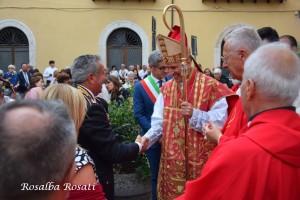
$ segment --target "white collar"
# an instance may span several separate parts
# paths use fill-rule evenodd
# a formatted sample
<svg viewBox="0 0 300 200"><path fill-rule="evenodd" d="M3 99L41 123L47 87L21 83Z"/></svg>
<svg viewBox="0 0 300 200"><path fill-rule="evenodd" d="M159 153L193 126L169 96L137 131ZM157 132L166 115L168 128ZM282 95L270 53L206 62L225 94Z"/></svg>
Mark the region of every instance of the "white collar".
<svg viewBox="0 0 300 200"><path fill-rule="evenodd" d="M240 86L236 92L236 93L240 98L241 94L241 89Z"/></svg>
<svg viewBox="0 0 300 200"><path fill-rule="evenodd" d="M155 83L159 83L157 82L160 81L159 79L155 78L152 74L151 72L151 76L155 82ZM166 81L164 77L162 80L161 78L162 82L163 83L167 82Z"/></svg>

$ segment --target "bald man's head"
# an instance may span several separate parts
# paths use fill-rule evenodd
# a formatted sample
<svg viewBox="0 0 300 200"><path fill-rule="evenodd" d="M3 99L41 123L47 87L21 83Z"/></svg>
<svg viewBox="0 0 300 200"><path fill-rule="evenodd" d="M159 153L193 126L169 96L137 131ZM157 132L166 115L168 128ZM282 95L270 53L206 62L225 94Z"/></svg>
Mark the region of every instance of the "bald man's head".
<svg viewBox="0 0 300 200"><path fill-rule="evenodd" d="M53 191L46 190L38 192L30 191L15 190L15 188L20 188L22 183L27 183L30 185L43 185L48 182L53 182L56 184L61 184L65 178L70 168L74 161L76 140L76 133L74 124L65 105L60 101L32 101L24 100L5 104L0 107L0 116L3 118L0 121L0 158L5 160L5 165L0 165L0 199L46 199Z"/></svg>
<svg viewBox="0 0 300 200"><path fill-rule="evenodd" d="M39 134L39 132L51 123L52 119L52 117L47 113L43 113L39 110L37 108L26 106L28 107L21 107L15 108L6 113L6 115L2 117L4 125L5 124L15 124L15 126L11 125L12 126L9 126L10 131L8 131L12 134L15 134L15 136L18 136L18 134L33 134L30 136L33 136ZM21 117L16 117L16 116L20 116Z"/></svg>

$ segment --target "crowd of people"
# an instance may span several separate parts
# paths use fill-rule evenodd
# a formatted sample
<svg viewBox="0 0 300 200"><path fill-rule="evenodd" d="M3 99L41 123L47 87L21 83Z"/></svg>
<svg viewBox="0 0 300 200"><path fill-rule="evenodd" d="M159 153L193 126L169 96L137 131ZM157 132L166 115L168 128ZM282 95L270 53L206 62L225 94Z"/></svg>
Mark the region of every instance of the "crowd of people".
<svg viewBox="0 0 300 200"><path fill-rule="evenodd" d="M129 65L121 64L119 71L114 64L110 70L102 65L99 55L82 55L76 58L69 69L57 70L54 59L49 61L49 65L43 73L23 63L18 73L14 65L9 65L7 72L0 71L0 114L2 118L0 126L0 157L5 164L0 165L0 199L77 199L114 200L114 179L113 164L122 162L135 160L139 154L146 153L149 162L152 200L187 199L300 199L300 156L300 119L295 106L299 105L300 61L296 54L298 41L290 35L279 36L275 29L266 27L257 30L253 27L245 25L237 28L224 37L221 67L198 69L189 56L186 60L186 75L182 76L182 63L181 58L186 52L182 52L179 26L175 26L168 36L158 34L157 39L159 49L151 52L148 58L148 65ZM115 137L110 122L108 104L114 102L119 105L129 97L132 102L132 108L136 119L142 131L132 143L121 143ZM230 73L229 79L223 72L227 68Z"/></svg>

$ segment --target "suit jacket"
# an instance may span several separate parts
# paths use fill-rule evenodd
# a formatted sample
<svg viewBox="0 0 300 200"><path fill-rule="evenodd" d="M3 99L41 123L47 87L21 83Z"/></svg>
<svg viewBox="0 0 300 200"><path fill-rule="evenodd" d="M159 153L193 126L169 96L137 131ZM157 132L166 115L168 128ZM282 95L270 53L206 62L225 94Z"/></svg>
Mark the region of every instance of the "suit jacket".
<svg viewBox="0 0 300 200"><path fill-rule="evenodd" d="M153 113L154 104L140 82L139 82L135 84L134 95L134 115L142 129L141 135L142 134L143 135L150 129L151 125L151 117ZM164 79L167 81L170 79L168 78Z"/></svg>
<svg viewBox="0 0 300 200"><path fill-rule="evenodd" d="M17 89L18 92L23 93L24 93L28 90L29 86L26 82L25 78L22 71L21 71L18 73L19 85ZM30 82L31 77L30 74L31 73L27 73L29 82Z"/></svg>
<svg viewBox="0 0 300 200"><path fill-rule="evenodd" d="M99 178L101 184L105 193L106 198L109 200L114 200L114 184L113 167L113 163L118 163L133 160L137 158L139 151L139 147L137 143L125 144L119 143L116 139L111 127L108 115L108 107L106 101L98 97L94 103L85 91L83 93L87 101L88 109L83 123L79 131L78 142L83 148L87 149L89 154L93 159L95 163L96 167L96 172Z"/></svg>
<svg viewBox="0 0 300 200"><path fill-rule="evenodd" d="M151 118L153 111L154 104L148 95L140 82L139 82L135 84L134 95L134 115L138 122L142 130L141 135L143 135L150 129L151 125Z"/></svg>

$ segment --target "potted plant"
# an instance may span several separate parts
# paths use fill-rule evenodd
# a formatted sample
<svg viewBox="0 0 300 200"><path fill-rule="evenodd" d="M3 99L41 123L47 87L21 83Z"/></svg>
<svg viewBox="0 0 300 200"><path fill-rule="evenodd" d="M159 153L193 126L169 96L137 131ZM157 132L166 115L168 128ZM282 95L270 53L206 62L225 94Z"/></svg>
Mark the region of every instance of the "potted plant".
<svg viewBox="0 0 300 200"><path fill-rule="evenodd" d="M139 156L136 160L128 162L116 164L114 165L115 177L115 193L116 199L145 199L149 200L150 198L151 189L149 177L150 177L149 162L144 154ZM140 128L134 116L133 111L132 102L129 98L129 100L125 100L120 104L113 102L109 105L109 114L112 128L119 142L126 143L131 143L135 141L136 137L140 132Z"/></svg>

